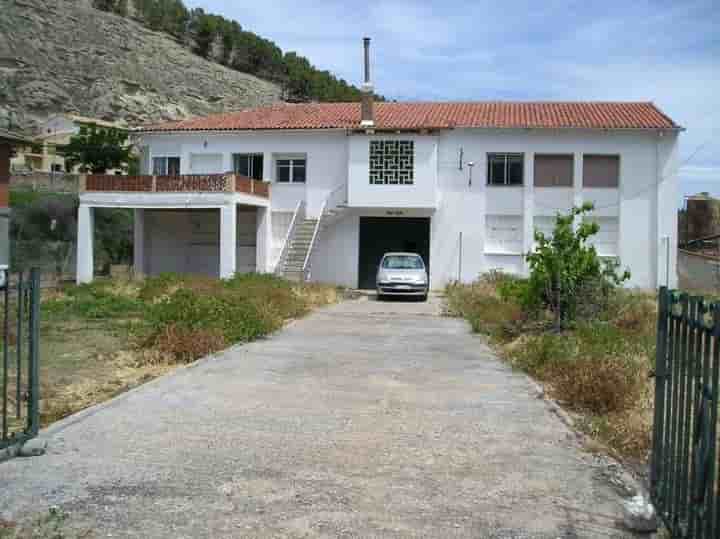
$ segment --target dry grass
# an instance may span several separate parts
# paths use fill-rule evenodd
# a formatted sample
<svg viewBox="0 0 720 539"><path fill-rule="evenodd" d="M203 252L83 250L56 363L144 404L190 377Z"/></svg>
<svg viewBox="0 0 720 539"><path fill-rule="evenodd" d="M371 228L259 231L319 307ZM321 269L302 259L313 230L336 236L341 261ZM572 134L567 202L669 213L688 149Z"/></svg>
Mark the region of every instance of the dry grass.
<svg viewBox="0 0 720 539"><path fill-rule="evenodd" d="M84 539L92 536L91 530L83 530L71 529L68 525L68 514L55 507L51 507L47 513L40 516L31 521L18 524L13 522L6 521L0 518L0 539Z"/></svg>
<svg viewBox="0 0 720 539"><path fill-rule="evenodd" d="M161 330L154 338L154 346L158 351L171 357L176 361L183 363L189 363L227 347L227 343L223 335L218 331L202 329L185 329L175 325L169 325Z"/></svg>
<svg viewBox="0 0 720 539"><path fill-rule="evenodd" d="M43 294L41 325L41 424L47 425L71 414L108 399L194 360L225 348L235 342L252 340L280 328L289 319L300 317L314 308L338 301L341 294L335 286L290 283L271 276L241 276L225 283L213 278L164 275L141 282L124 279L110 280Z"/></svg>
<svg viewBox="0 0 720 539"><path fill-rule="evenodd" d="M493 275L491 279L483 278L473 285L452 285L446 290L450 312L467 318L474 331L485 334L506 360L544 384L547 394L578 414L581 419L579 423L587 433L619 457L645 458L651 441L653 384L649 376L654 360L656 301L652 294L619 290L612 294L607 305L596 311L592 319L585 320L560 333L553 331L547 313L527 315L512 298L498 292L507 277Z"/></svg>

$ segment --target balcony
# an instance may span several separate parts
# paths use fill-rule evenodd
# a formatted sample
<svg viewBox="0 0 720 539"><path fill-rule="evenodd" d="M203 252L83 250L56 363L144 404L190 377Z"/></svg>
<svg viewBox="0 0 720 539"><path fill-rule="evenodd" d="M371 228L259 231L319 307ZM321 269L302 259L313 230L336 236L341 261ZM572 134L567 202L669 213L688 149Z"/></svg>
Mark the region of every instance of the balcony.
<svg viewBox="0 0 720 539"><path fill-rule="evenodd" d="M155 193L176 193L199 194L203 193L226 194L241 194L266 199L270 199L269 183L230 173L228 174L191 175L163 176L145 175L133 176L111 175L89 175L80 177L80 193L136 193L140 194Z"/></svg>

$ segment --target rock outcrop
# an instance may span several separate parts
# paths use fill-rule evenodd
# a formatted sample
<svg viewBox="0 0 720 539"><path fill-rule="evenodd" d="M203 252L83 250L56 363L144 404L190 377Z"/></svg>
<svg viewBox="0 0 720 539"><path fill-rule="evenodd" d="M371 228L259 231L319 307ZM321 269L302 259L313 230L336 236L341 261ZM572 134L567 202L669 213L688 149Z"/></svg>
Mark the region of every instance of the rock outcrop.
<svg viewBox="0 0 720 539"><path fill-rule="evenodd" d="M123 120L132 125L237 109L279 101L282 92L278 86L253 76L232 70L197 56L167 35L151 31L135 21L93 9L88 0L0 0L0 116L11 117L22 128L31 129L34 123L54 113L69 112L110 120Z"/></svg>

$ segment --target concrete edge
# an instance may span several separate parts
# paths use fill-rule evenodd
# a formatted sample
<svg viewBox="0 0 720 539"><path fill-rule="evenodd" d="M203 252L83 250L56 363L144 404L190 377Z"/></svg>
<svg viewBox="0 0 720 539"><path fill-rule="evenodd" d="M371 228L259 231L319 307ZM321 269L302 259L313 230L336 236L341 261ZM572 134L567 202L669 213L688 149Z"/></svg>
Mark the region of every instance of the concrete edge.
<svg viewBox="0 0 720 539"><path fill-rule="evenodd" d="M19 454L22 443L18 442L0 450L0 463L7 461L14 458Z"/></svg>

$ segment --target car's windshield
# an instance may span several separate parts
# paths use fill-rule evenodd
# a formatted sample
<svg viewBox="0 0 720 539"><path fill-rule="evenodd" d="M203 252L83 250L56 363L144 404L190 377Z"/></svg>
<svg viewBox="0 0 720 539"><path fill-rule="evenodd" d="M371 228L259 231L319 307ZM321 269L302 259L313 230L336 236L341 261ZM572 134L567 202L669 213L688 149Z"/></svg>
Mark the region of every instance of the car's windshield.
<svg viewBox="0 0 720 539"><path fill-rule="evenodd" d="M383 259L382 266L385 269L424 269L424 265L421 257L414 255L390 255L392 256L387 256Z"/></svg>

